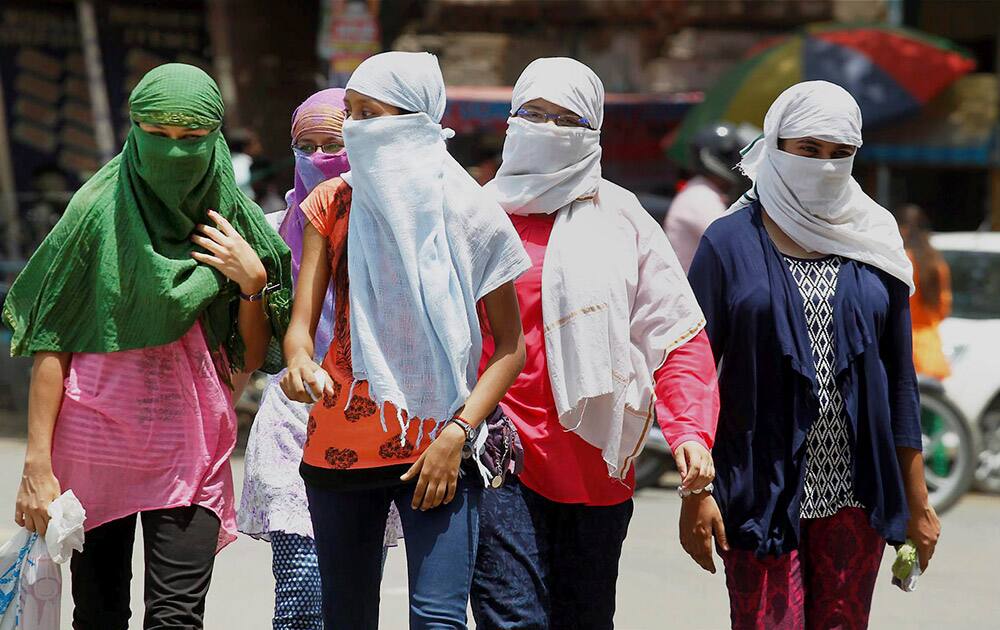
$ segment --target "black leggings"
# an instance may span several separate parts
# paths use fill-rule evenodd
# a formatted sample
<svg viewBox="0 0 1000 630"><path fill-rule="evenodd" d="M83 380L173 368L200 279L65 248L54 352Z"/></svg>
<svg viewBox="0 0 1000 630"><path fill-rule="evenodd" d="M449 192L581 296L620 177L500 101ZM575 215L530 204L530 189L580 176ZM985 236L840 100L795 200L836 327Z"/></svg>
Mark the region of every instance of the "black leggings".
<svg viewBox="0 0 1000 630"><path fill-rule="evenodd" d="M213 512L201 507L190 506L141 513L144 543L145 575L145 614L143 628L147 630L165 628L202 629L206 595L209 588L220 527L219 521ZM74 553L71 562L74 630L127 630L130 616L130 584L137 515L133 514L87 531L83 551Z"/></svg>

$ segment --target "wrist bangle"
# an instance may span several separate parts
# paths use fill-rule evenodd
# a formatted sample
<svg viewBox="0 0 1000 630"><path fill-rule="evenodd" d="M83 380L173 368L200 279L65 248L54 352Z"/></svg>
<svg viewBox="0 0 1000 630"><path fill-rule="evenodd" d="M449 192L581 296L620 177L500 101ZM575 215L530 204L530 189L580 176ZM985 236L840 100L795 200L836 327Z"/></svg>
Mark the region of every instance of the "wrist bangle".
<svg viewBox="0 0 1000 630"><path fill-rule="evenodd" d="M692 495L697 495L703 493L712 494L714 489L714 483L710 483L702 489L693 491L687 490L680 486L677 488L678 494L682 499Z"/></svg>

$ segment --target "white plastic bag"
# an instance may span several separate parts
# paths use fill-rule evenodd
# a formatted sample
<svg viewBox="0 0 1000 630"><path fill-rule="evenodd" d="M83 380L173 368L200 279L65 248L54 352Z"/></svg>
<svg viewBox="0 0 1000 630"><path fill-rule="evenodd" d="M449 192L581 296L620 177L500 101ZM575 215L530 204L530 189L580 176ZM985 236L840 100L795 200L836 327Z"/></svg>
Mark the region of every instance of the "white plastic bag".
<svg viewBox="0 0 1000 630"><path fill-rule="evenodd" d="M74 550L79 551L83 550L85 510L71 490L67 490L49 505L47 509L50 519L45 536L45 542L50 556L55 563L62 564L70 559Z"/></svg>
<svg viewBox="0 0 1000 630"><path fill-rule="evenodd" d="M22 528L13 538L0 548L0 630L60 630L61 564L70 558L73 550L82 550L85 512L72 491L68 491L49 505L50 522L44 539Z"/></svg>
<svg viewBox="0 0 1000 630"><path fill-rule="evenodd" d="M56 564L49 554L44 540L34 535L35 539L27 555L22 569L19 599L20 609L14 627L18 630L58 630L60 626L60 610L62 581L60 565Z"/></svg>
<svg viewBox="0 0 1000 630"><path fill-rule="evenodd" d="M37 540L37 536L22 528L5 544L0 549L0 630L12 630L17 627L20 606L21 580L22 571L29 552L31 548Z"/></svg>

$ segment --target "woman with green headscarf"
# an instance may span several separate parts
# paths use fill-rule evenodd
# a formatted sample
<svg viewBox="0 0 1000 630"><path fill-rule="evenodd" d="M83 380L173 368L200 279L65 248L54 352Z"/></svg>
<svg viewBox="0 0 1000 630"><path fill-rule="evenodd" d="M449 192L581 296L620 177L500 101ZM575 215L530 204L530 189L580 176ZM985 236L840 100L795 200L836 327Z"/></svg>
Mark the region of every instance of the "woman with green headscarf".
<svg viewBox="0 0 1000 630"><path fill-rule="evenodd" d="M12 354L34 356L29 402L29 438L15 519L20 526L45 534L48 504L64 490L72 489L87 511L85 547L72 558L74 629L124 630L128 627L131 559L137 516L141 513L145 544L145 627L202 627L205 599L217 550L235 538L234 496L228 459L237 438L231 383L264 363L271 336L281 337L288 322L291 284L289 251L258 208L237 189L221 126L224 108L216 82L198 68L170 63L150 71L136 86L129 101L132 124L122 151L76 193L64 217L47 237L12 287L2 317L13 330Z"/></svg>

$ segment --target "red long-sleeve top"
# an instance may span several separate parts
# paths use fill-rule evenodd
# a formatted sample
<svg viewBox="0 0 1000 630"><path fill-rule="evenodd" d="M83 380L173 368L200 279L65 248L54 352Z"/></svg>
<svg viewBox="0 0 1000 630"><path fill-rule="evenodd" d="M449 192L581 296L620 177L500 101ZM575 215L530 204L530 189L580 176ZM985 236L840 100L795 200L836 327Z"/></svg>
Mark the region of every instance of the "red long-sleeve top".
<svg viewBox="0 0 1000 630"><path fill-rule="evenodd" d="M511 218L534 265L515 282L526 343L526 366L501 403L517 427L525 450L525 465L519 480L528 488L553 501L598 506L614 505L628 500L634 493L634 469L629 471L624 483L610 476L600 450L560 425L551 388L545 352L541 298L542 270L546 249L554 223L554 215L511 216ZM719 403L715 363L707 336L704 331L670 353L664 365L654 374L658 422L672 449L687 441L695 441L710 449L713 443L718 415ZM483 369L493 353L493 341L488 335L484 342Z"/></svg>

